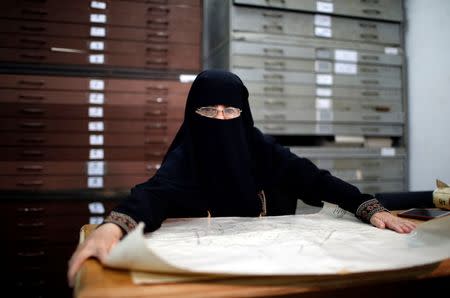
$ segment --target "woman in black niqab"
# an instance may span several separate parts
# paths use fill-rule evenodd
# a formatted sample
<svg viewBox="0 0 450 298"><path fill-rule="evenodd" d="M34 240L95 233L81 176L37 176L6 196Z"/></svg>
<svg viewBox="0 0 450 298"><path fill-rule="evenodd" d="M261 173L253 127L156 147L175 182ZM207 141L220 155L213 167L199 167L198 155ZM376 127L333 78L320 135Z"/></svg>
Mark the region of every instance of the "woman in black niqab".
<svg viewBox="0 0 450 298"><path fill-rule="evenodd" d="M370 202L371 212L385 210L371 195L361 193L356 187L332 175L328 171L319 169L308 159L297 156L271 138L261 133L254 125L248 101L249 93L240 78L231 72L223 70L206 70L198 74L192 85L186 103L184 120L174 140L170 146L157 173L145 183L137 185L131 190L131 196L116 208L106 221L125 221L122 227L125 231L139 222L145 222L146 231L156 230L167 217L222 216L249 216L294 214L298 198L317 206L326 201L337 204L346 210L356 213L358 207L365 202ZM238 108L242 111L239 117L225 120L205 117L195 112L197 108L221 105Z"/></svg>

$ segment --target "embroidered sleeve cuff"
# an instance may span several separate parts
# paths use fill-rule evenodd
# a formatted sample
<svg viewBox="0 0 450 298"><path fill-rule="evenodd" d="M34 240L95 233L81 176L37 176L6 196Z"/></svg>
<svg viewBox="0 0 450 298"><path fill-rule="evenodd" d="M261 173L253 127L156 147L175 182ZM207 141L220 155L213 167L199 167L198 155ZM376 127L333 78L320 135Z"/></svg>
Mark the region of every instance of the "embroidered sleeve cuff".
<svg viewBox="0 0 450 298"><path fill-rule="evenodd" d="M131 217L125 214L113 211L105 218L104 223L110 222L116 224L122 228L127 234L137 226L137 222L131 218Z"/></svg>
<svg viewBox="0 0 450 298"><path fill-rule="evenodd" d="M369 200L362 203L358 208L355 214L357 218L358 218L363 221L369 223L372 216L374 214L381 211L385 211L389 212L389 210L384 207L377 199L374 198Z"/></svg>

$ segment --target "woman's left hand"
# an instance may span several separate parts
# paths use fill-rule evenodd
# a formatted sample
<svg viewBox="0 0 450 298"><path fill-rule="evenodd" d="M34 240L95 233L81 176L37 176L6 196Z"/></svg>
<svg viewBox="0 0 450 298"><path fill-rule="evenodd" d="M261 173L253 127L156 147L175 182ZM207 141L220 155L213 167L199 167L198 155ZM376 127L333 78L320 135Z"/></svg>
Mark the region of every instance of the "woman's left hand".
<svg viewBox="0 0 450 298"><path fill-rule="evenodd" d="M370 219L370 223L374 226L381 229L388 228L395 231L399 233L409 233L416 228L416 224L414 222L401 218L395 216L390 213L385 211L374 213Z"/></svg>

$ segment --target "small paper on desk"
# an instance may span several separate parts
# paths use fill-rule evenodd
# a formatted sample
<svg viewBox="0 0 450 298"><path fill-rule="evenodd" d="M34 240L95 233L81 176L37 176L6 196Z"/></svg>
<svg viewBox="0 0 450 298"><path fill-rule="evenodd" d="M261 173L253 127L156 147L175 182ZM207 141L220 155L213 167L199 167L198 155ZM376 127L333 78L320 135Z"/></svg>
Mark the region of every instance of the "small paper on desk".
<svg viewBox="0 0 450 298"><path fill-rule="evenodd" d="M111 267L132 270L134 283L173 282L236 276L288 276L334 274L365 272L398 269L433 263L450 258L450 216L434 219L421 224L416 230L409 234L402 234L386 229L379 229L358 220L354 215L326 202L323 209L315 214L259 217L255 218L245 217L187 218L166 220L157 231L144 235L142 223L113 248L104 265Z"/></svg>

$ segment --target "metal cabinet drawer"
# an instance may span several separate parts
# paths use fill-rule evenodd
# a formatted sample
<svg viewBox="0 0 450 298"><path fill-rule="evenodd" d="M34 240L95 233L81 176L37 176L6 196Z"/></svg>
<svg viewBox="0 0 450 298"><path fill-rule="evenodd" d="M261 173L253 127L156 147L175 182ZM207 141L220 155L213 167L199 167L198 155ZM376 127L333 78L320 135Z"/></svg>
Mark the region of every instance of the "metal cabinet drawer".
<svg viewBox="0 0 450 298"><path fill-rule="evenodd" d="M267 84L260 82L246 82L246 85L249 91L251 97L258 95L275 96L280 97L291 96L304 97L302 96L313 97L326 97L344 99L382 100L400 102L402 97L401 89L390 89L386 88L382 89L366 88L350 88L331 86L328 87L308 85L282 84Z"/></svg>
<svg viewBox="0 0 450 298"><path fill-rule="evenodd" d="M29 40L40 40L44 37L54 36L67 38L98 39L105 42L106 46L108 41L113 40L118 40L135 41L153 43L179 43L200 45L201 35L198 29L200 21L198 19L198 24L194 23L183 24L180 28L174 27L172 23L167 24L167 28L140 28L120 26L104 26L96 24L55 23L42 21L12 20L5 19L0 19L0 23L3 33L8 33L8 35L21 34L32 36Z"/></svg>
<svg viewBox="0 0 450 298"><path fill-rule="evenodd" d="M36 162L0 161L0 167L2 175L6 175L25 176L29 175L33 176L64 175L95 175L99 176L110 175L147 175L156 171L160 166L161 160L154 159L156 161L89 161L85 162L79 161L74 161L70 162L66 161L59 162L51 161Z"/></svg>
<svg viewBox="0 0 450 298"><path fill-rule="evenodd" d="M376 182L357 182L351 183L355 186L358 187L360 191L365 193L374 194L380 192L401 192L406 191L406 187L404 183L401 181L396 181L384 180L386 181Z"/></svg>
<svg viewBox="0 0 450 298"><path fill-rule="evenodd" d="M52 147L32 148L23 146L11 147L0 147L0 160L9 161L15 160L18 161L70 161L103 160L139 161L154 160L158 158L162 158L166 152L168 146L165 144L154 144L143 147L119 147L105 148L73 147Z"/></svg>
<svg viewBox="0 0 450 298"><path fill-rule="evenodd" d="M263 109L269 111L276 111L280 110L284 111L289 110L318 110L322 109L329 110L334 112L339 111L346 111L356 113L379 113L381 114L393 112L403 112L402 102L398 101L375 100L357 99L339 99L335 100L327 98L320 98L303 96L301 97L293 97L287 96L281 97L257 95L252 95L249 100L252 111L256 109Z"/></svg>
<svg viewBox="0 0 450 298"><path fill-rule="evenodd" d="M366 136L401 136L403 133L403 125L384 125L362 124L355 125L347 124L340 124L305 122L291 122L259 121L255 121L255 125L264 133L272 135L343 135Z"/></svg>
<svg viewBox="0 0 450 298"><path fill-rule="evenodd" d="M253 109L252 112L253 120L258 121L312 121L330 123L366 123L387 124L391 123L396 124L400 124L404 122L403 113L398 112L386 113L363 113L347 112L327 110L278 110L278 111L262 109Z"/></svg>
<svg viewBox="0 0 450 298"><path fill-rule="evenodd" d="M393 66L369 65L349 63L347 62L333 62L325 60L319 60L291 59L283 57L276 58L272 57L266 57L239 55L231 56L230 67L235 69L244 68L250 69L254 68L267 70L305 72L318 73L337 73L352 75L359 75L374 78L388 78L400 81L401 79L401 68Z"/></svg>
<svg viewBox="0 0 450 298"><path fill-rule="evenodd" d="M127 121L117 120L94 120L92 121L84 119L50 119L2 118L0 121L0 132L31 133L78 133L82 132L101 133L140 133L153 136L161 136L166 135L168 128L167 121L141 121L131 120Z"/></svg>
<svg viewBox="0 0 450 298"><path fill-rule="evenodd" d="M133 132L125 133L80 133L16 133L2 132L0 135L0 146L28 146L31 148L48 147L87 147L91 146L122 147L136 147L154 144L167 144L167 139L165 135L152 135L132 133Z"/></svg>
<svg viewBox="0 0 450 298"><path fill-rule="evenodd" d="M10 189L13 190L48 190L77 189L96 188L119 189L128 189L132 186L147 181L152 175L139 176L129 175L109 176L101 177L101 184L95 184L102 186L89 187L89 177L81 176L65 176L59 175L57 176L42 176L38 177L20 176L4 176L0 181L0 188L6 190Z"/></svg>
<svg viewBox="0 0 450 298"><path fill-rule="evenodd" d="M360 20L356 20L339 17L330 17L331 26L326 28L327 34L320 33L318 29L324 27L315 27L315 16L310 14L279 11L270 11L266 9L262 9L239 6L235 6L231 7L232 31L242 31L266 33L276 33L280 34L306 36L347 40L361 41L384 44L397 45L401 43L400 32L400 24Z"/></svg>
<svg viewBox="0 0 450 298"><path fill-rule="evenodd" d="M301 45L289 45L278 43L249 42L236 40L231 42L230 46L231 60L233 64L237 63L233 61L235 56L239 56L243 55L252 57L279 58L288 58L289 63L298 61L293 59L307 59L314 60L316 59L365 64L388 65L393 65L398 66L402 64L402 56L398 54L388 54L379 51L349 48L342 48L330 45L326 46L312 43L308 45L304 43ZM240 62L244 58L238 58Z"/></svg>
<svg viewBox="0 0 450 298"><path fill-rule="evenodd" d="M48 76L40 75L20 75L0 74L0 88L27 90L68 90L78 90L94 92L116 92L127 93L125 92L141 93L149 95L157 95L180 94L187 95L191 84L189 83L183 83L173 80L154 80L120 79L89 77Z"/></svg>
<svg viewBox="0 0 450 298"><path fill-rule="evenodd" d="M64 2L60 1L54 1L45 6L37 7L24 2L18 3L14 6L4 7L0 11L0 17L18 19L35 20L51 22L62 22L88 24L140 27L149 27L166 29L170 23L176 28L183 28L184 24L195 23L199 33L200 27L201 10L199 6L192 6L166 5L147 3L117 1L111 2L105 10L92 10L89 2L85 1L84 5L70 5L66 7Z"/></svg>
<svg viewBox="0 0 450 298"><path fill-rule="evenodd" d="M393 1L391 0L364 1L359 0L333 1L327 1L305 0L300 1L296 0L234 0L233 2L236 4L257 6L291 10L330 13L338 15L344 15L394 21L400 21L403 19L402 6L402 2L398 0Z"/></svg>
<svg viewBox="0 0 450 298"><path fill-rule="evenodd" d="M152 120L161 122L166 120L167 110L162 107L158 109L137 106L133 107L115 106L105 106L105 107L81 105L71 105L31 104L22 104L0 103L0 116L4 117L25 118L33 118L38 119L43 118L50 119L92 119L141 120Z"/></svg>
<svg viewBox="0 0 450 298"><path fill-rule="evenodd" d="M198 45L171 44L169 45L150 45L146 46L146 54L141 54L137 53L133 55L96 53L86 53L86 50L62 51L52 51L53 47L46 49L14 49L4 48L0 50L1 61L25 63L41 63L71 65L94 65L98 67L105 66L127 67L151 69L177 69L189 71L200 71L200 49ZM193 55L193 53L198 53L198 55Z"/></svg>
<svg viewBox="0 0 450 298"><path fill-rule="evenodd" d="M379 77L373 77L361 75L329 74L298 72L276 71L270 71L262 69L254 69L234 68L230 69L237 74L244 82L248 82L252 81L268 83L296 84L309 85L323 85L328 86L332 85L339 86L356 87L389 88L401 88L401 78ZM351 67L355 70L357 68Z"/></svg>

